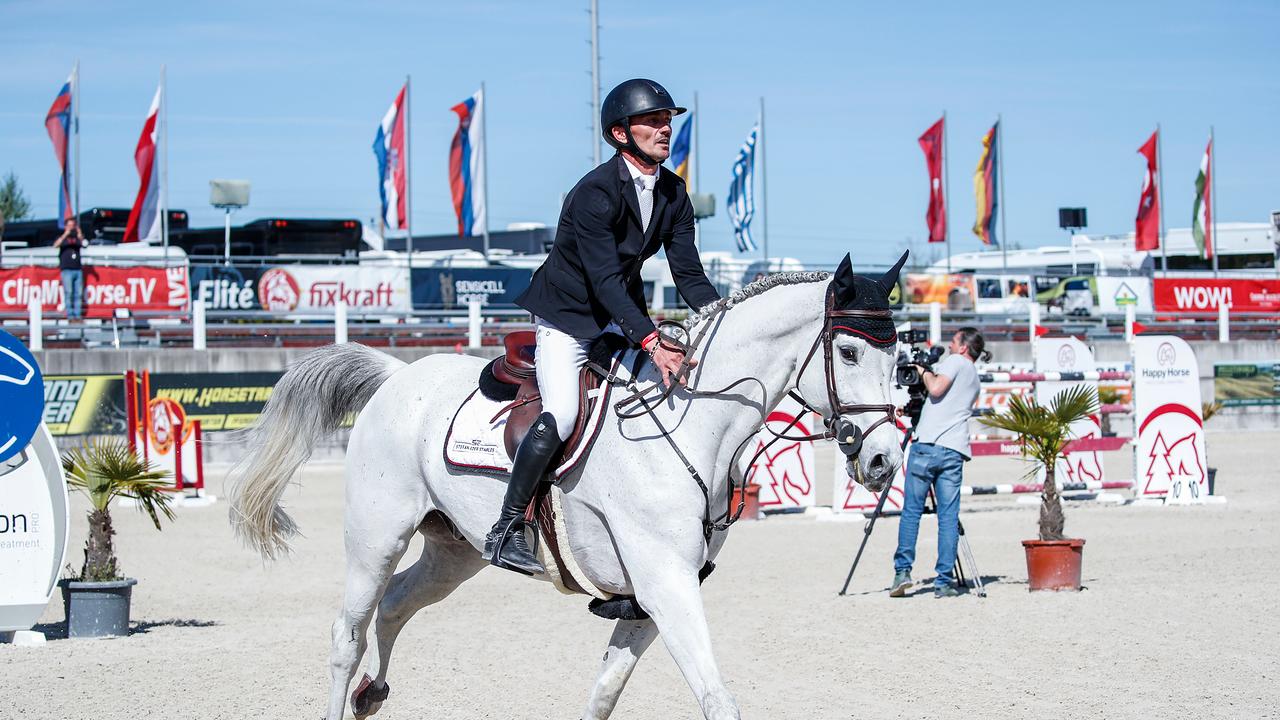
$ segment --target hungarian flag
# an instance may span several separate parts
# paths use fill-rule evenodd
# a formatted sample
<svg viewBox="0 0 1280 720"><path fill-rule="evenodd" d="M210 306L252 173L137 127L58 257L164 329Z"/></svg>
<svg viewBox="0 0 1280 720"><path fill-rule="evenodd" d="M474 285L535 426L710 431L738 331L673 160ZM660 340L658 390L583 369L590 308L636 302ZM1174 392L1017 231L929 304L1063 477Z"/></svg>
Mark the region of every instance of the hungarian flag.
<svg viewBox="0 0 1280 720"><path fill-rule="evenodd" d="M983 150L974 174L974 183L977 211L973 231L986 246L998 246L995 229L998 205L997 196L998 160L998 121L982 139Z"/></svg>
<svg viewBox="0 0 1280 720"><path fill-rule="evenodd" d="M1211 194L1212 146L1213 142L1211 137L1201 162L1199 172L1195 181L1196 195L1193 210L1192 234L1202 255L1205 259L1212 259L1214 252L1213 244L1217 238L1213 238L1212 223L1212 201Z"/></svg>
<svg viewBox="0 0 1280 720"><path fill-rule="evenodd" d="M1157 160L1158 146L1158 129L1138 151L1148 161L1136 221L1135 250L1146 251L1158 249L1160 244L1159 231L1159 197Z"/></svg>
<svg viewBox="0 0 1280 720"><path fill-rule="evenodd" d="M71 189L70 142L74 131L73 122L73 108L74 88L77 81L75 71L63 85L46 115L45 127L53 145L60 170L59 204L58 227L63 229L66 219L74 215L71 198Z"/></svg>
<svg viewBox="0 0 1280 720"><path fill-rule="evenodd" d="M158 141L158 117L162 94L162 89L157 89L135 151L135 163L140 179L140 187L128 219L123 242L158 241L161 236L161 214L159 210L159 177L158 164L161 157L157 151Z"/></svg>
<svg viewBox="0 0 1280 720"><path fill-rule="evenodd" d="M926 157L930 186L930 199L926 217L929 233L928 242L945 242L947 238L945 203L942 175L943 171L943 143L945 118L938 121L921 135L918 141Z"/></svg>
<svg viewBox="0 0 1280 720"><path fill-rule="evenodd" d="M380 182L381 214L386 229L393 230L408 229L408 219L406 215L408 158L407 153L406 103L407 83L401 89L379 125L373 145L373 151L377 159Z"/></svg>

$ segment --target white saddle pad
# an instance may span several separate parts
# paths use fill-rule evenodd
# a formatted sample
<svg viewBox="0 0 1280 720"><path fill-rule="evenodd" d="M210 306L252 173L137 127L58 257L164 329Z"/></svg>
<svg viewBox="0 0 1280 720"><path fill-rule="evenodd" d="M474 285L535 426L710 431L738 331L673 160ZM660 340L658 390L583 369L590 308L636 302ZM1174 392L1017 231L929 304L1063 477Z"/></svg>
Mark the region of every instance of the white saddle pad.
<svg viewBox="0 0 1280 720"><path fill-rule="evenodd" d="M476 472L509 475L513 464L506 452L503 439L508 413L503 413L496 421L492 420L509 402L489 400L477 388L463 402L456 413L445 440L444 457L448 464L457 468ZM590 397L598 399L587 418L582 440L571 455L553 471L557 480L572 471L586 454L598 433L607 412L611 385L605 384L591 392ZM631 376L629 372L638 351L630 350L615 358L610 371L625 381Z"/></svg>

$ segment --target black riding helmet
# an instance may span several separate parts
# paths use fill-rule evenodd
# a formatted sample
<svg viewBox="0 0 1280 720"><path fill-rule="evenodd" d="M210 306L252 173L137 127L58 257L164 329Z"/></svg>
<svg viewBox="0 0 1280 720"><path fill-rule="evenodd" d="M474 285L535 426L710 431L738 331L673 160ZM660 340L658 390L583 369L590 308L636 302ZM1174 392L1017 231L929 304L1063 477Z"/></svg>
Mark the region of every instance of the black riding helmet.
<svg viewBox="0 0 1280 720"><path fill-rule="evenodd" d="M649 163L658 165L658 161L640 150L631 134L628 118L662 110L669 110L676 116L688 111L685 107L677 106L667 90L657 83L651 80L637 78L625 81L609 92L601 106L601 128L602 134L607 143L619 150L627 150ZM611 128L622 123L627 140L626 144L618 144L612 135Z"/></svg>

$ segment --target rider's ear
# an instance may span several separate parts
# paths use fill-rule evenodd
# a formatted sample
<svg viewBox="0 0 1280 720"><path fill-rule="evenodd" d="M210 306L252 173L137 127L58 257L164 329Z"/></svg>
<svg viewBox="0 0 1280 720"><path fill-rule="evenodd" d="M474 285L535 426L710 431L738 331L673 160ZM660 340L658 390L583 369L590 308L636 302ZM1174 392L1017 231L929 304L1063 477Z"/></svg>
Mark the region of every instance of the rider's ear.
<svg viewBox="0 0 1280 720"><path fill-rule="evenodd" d="M842 304L846 303L854 298L855 294L854 278L850 255L846 254L836 270L832 280L832 287L837 301Z"/></svg>
<svg viewBox="0 0 1280 720"><path fill-rule="evenodd" d="M890 270L886 272L878 282L886 294L891 294L898 281L899 275L901 270L909 256L909 251L905 251L895 265Z"/></svg>

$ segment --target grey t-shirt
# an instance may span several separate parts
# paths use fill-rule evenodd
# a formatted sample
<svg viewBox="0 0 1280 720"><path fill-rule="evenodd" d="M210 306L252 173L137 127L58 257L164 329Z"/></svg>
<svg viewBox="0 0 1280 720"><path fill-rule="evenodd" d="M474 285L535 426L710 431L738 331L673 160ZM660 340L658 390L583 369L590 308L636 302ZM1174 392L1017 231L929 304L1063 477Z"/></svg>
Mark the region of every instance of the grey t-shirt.
<svg viewBox="0 0 1280 720"><path fill-rule="evenodd" d="M940 398L928 397L922 412L921 421L916 433L917 440L949 448L961 453L966 459L970 458L969 431L969 420L980 390L980 384L974 363L962 355L950 354L934 366L934 373L951 377L952 382L946 393Z"/></svg>

